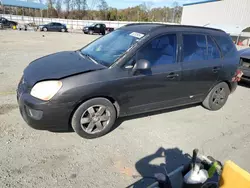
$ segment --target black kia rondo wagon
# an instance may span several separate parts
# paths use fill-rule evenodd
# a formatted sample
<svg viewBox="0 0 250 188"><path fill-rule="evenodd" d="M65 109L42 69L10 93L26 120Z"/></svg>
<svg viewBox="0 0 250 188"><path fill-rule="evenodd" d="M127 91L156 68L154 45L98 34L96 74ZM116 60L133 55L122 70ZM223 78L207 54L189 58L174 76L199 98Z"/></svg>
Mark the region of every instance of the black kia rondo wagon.
<svg viewBox="0 0 250 188"><path fill-rule="evenodd" d="M196 103L200 103L209 110L218 110L223 107L229 96L237 87L237 83L234 78L236 76L240 58L235 46L230 38L224 31L208 28L188 26L155 24L131 24L120 28L111 33L96 40L79 50L59 52L38 59L30 63L25 69L17 90L17 97L22 117L32 128L46 130L54 130L73 128L76 133L85 138L96 138L109 132L114 125L117 118L130 115L179 106Z"/></svg>

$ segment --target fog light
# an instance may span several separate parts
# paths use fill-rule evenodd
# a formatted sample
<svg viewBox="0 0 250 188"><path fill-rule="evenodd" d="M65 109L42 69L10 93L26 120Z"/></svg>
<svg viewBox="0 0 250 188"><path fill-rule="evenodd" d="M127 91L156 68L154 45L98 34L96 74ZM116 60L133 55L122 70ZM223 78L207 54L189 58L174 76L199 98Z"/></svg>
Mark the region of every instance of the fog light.
<svg viewBox="0 0 250 188"><path fill-rule="evenodd" d="M32 118L36 120L40 120L41 119L43 115L43 111L37 110L32 109L26 106L26 111L28 115Z"/></svg>

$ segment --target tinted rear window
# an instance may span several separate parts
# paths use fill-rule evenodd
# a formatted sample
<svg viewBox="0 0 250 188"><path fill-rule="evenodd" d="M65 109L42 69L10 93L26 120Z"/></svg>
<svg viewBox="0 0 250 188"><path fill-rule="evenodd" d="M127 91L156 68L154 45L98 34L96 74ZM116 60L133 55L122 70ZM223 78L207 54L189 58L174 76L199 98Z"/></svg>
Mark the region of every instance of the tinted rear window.
<svg viewBox="0 0 250 188"><path fill-rule="evenodd" d="M217 59L221 57L220 54L220 52L217 46L210 36L207 36L207 41L208 51L208 55L207 53L208 57L208 60Z"/></svg>
<svg viewBox="0 0 250 188"><path fill-rule="evenodd" d="M183 62L201 61L206 60L207 60L207 48L206 39L205 35L189 34L184 34L183 37Z"/></svg>
<svg viewBox="0 0 250 188"><path fill-rule="evenodd" d="M235 46L231 38L227 36L212 36L214 37L216 41L219 46L222 53L223 57L231 57L235 56L235 55L237 51Z"/></svg>

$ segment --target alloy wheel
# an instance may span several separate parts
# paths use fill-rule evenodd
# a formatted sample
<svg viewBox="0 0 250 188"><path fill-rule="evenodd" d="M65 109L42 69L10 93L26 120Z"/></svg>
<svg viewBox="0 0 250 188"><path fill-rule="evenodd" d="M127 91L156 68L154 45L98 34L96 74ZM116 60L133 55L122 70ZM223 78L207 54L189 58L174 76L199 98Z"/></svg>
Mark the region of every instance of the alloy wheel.
<svg viewBox="0 0 250 188"><path fill-rule="evenodd" d="M216 89L213 95L212 102L213 100L213 103L220 106L224 104L226 99L226 94L225 89L220 87L221 88Z"/></svg>
<svg viewBox="0 0 250 188"><path fill-rule="evenodd" d="M107 108L107 107L100 105L90 106L86 111L84 111L80 120L81 128L86 132L89 134L94 134L102 131L107 126L109 122L111 117L111 113Z"/></svg>

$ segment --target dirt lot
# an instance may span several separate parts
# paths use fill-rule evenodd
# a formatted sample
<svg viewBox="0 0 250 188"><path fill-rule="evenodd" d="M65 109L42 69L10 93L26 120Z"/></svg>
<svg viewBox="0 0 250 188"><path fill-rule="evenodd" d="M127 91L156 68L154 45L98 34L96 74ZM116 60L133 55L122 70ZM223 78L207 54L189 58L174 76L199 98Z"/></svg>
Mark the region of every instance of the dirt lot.
<svg viewBox="0 0 250 188"><path fill-rule="evenodd" d="M27 126L20 116L16 102L15 89L25 67L30 62L38 57L62 50L75 50L97 37L80 34L60 33L46 33L7 31L0 31L0 150L0 187L73 187L124 187L139 180L139 175L151 175L147 173L160 169L158 165L166 160L168 172L187 160L185 153L191 153L193 148L197 147L204 153L215 157L222 161L230 159L250 172L249 153L250 143L250 89L246 86L239 86L234 94L230 96L229 101L223 109L217 112L210 112L200 106L160 112L143 116L137 116L121 120L119 127L104 137L93 140L86 140L81 138L74 133L54 133L46 131L37 131ZM140 183L136 185L143 187ZM165 152L165 157L161 152Z"/></svg>

